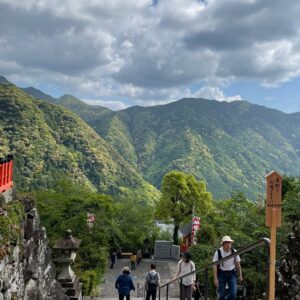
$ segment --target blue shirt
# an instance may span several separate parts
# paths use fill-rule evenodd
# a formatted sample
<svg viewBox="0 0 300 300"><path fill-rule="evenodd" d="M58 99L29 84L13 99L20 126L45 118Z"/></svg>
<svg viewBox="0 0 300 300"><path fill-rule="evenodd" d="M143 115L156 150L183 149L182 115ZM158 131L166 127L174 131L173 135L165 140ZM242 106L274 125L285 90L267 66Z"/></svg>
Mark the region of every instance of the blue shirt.
<svg viewBox="0 0 300 300"><path fill-rule="evenodd" d="M129 294L131 290L135 290L135 285L134 287L133 281L131 276L126 274L120 274L117 279L115 284L115 288L118 289L119 294L124 295L129 295Z"/></svg>

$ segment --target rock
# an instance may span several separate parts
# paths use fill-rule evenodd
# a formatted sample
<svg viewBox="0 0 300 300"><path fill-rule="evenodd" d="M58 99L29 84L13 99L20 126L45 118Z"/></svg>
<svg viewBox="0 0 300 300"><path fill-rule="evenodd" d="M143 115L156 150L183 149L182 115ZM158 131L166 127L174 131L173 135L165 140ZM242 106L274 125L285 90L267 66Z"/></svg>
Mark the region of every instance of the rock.
<svg viewBox="0 0 300 300"><path fill-rule="evenodd" d="M16 245L9 245L5 255L0 261L0 300L6 299L45 300L51 300L53 299L62 300L69 299L65 295L61 285L55 280L56 270L52 260L51 250L48 244L45 228L40 227L40 220L37 210L33 207L34 201L28 199L23 202L27 217L23 227L23 232L24 240Z"/></svg>

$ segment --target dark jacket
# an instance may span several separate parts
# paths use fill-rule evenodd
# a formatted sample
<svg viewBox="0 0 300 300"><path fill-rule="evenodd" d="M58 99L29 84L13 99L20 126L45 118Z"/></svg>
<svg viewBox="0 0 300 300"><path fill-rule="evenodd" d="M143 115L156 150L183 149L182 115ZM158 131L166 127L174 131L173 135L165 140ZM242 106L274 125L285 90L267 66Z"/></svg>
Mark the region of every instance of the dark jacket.
<svg viewBox="0 0 300 300"><path fill-rule="evenodd" d="M120 275L119 275L115 283L115 288L118 289L119 294L124 295L129 295L129 294L131 290L135 290L135 287L131 276L130 275L122 274Z"/></svg>

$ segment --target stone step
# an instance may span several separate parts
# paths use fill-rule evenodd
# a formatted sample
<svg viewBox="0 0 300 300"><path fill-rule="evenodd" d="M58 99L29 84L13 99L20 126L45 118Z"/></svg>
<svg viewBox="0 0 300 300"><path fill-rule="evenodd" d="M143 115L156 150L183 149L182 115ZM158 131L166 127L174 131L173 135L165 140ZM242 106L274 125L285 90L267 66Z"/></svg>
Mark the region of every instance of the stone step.
<svg viewBox="0 0 300 300"><path fill-rule="evenodd" d="M139 265L137 266L135 270L131 271L136 290L131 292L131 299L135 298L138 299L144 299L139 297L143 294L143 289L147 273L150 269L150 264L155 262L156 266L156 270L160 273L161 279L161 284L165 283L172 279L176 273L177 266L178 262L171 260L163 260L147 259L143 259ZM130 262L129 259L118 259L113 269L109 269L104 276L102 285L101 286L101 294L100 292L101 299L116 299L118 295L117 291L115 288L115 283L116 279L124 266L130 266ZM177 284L171 286L169 293L170 298L176 298L179 294L179 285ZM162 297L166 292L165 288L162 292ZM108 266L110 266L109 263L108 261Z"/></svg>

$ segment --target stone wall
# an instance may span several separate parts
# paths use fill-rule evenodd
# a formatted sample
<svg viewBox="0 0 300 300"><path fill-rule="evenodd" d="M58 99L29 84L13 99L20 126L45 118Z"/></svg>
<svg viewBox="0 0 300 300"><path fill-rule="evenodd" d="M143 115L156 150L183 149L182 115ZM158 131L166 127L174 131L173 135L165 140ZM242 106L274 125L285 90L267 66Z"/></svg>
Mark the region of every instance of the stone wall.
<svg viewBox="0 0 300 300"><path fill-rule="evenodd" d="M0 256L0 300L20 299L29 300L48 300L52 299L61 300L68 299L64 294L60 284L55 279L56 271L52 262L51 253L46 235L45 229L41 227L39 217L36 209L32 200L26 197L23 202L25 213L25 220L21 227L20 233L23 238L15 244L7 244L2 246L5 251L5 255ZM10 216L0 216L1 219Z"/></svg>

